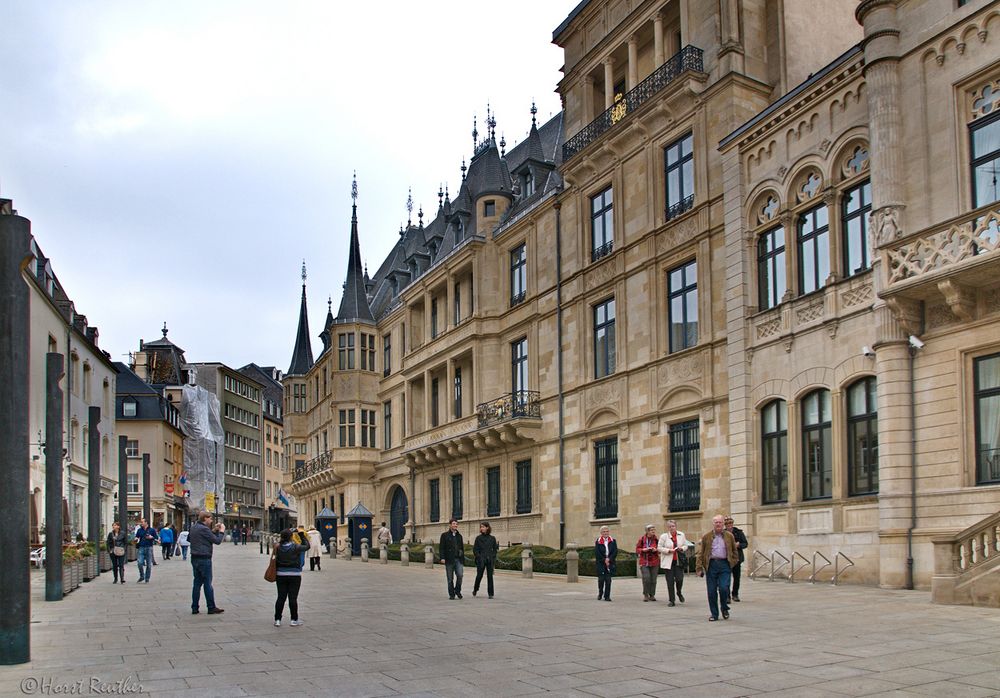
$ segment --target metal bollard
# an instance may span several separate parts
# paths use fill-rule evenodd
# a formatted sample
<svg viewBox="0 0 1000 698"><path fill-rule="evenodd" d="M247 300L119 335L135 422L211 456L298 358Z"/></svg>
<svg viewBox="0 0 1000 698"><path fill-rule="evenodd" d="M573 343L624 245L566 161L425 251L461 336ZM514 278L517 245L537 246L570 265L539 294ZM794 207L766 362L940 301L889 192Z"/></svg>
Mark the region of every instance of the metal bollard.
<svg viewBox="0 0 1000 698"><path fill-rule="evenodd" d="M367 538L361 538L361 561L366 563L369 559L369 542Z"/></svg>
<svg viewBox="0 0 1000 698"><path fill-rule="evenodd" d="M522 543L522 575L526 578L531 578L533 575L533 568L532 543Z"/></svg>
<svg viewBox="0 0 1000 698"><path fill-rule="evenodd" d="M409 566L409 547L407 543L403 542L400 547L401 566Z"/></svg>
<svg viewBox="0 0 1000 698"><path fill-rule="evenodd" d="M384 542L380 544L380 561L383 565L388 563L388 546Z"/></svg>
<svg viewBox="0 0 1000 698"><path fill-rule="evenodd" d="M429 569L434 567L434 552L432 544L427 544L424 551L424 559L425 567Z"/></svg>
<svg viewBox="0 0 1000 698"><path fill-rule="evenodd" d="M352 560L353 547L352 549L352 541L350 538L346 538L345 541L344 557L347 562Z"/></svg>
<svg viewBox="0 0 1000 698"><path fill-rule="evenodd" d="M568 543L566 557L567 583L576 583L580 580L578 578L579 570L579 555L576 543Z"/></svg>

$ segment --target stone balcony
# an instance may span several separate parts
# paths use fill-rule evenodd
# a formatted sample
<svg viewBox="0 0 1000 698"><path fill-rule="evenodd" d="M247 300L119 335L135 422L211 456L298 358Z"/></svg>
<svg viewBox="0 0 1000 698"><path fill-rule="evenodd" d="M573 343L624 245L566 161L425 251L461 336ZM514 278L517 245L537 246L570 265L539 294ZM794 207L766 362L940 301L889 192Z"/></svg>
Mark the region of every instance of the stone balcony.
<svg viewBox="0 0 1000 698"><path fill-rule="evenodd" d="M334 486L343 481L343 478L334 471L335 451L327 451L294 469L293 481L289 487L289 492L297 497L317 490Z"/></svg>
<svg viewBox="0 0 1000 698"><path fill-rule="evenodd" d="M539 393L534 391L521 391L505 394L492 400L479 404L475 414L440 428L435 428L407 439L404 457L410 467L422 467L448 462L452 460L485 454L534 440L542 425Z"/></svg>
<svg viewBox="0 0 1000 698"><path fill-rule="evenodd" d="M885 285L880 293L902 320L920 316L920 303L924 302L930 309L942 305L959 320L970 321L977 317L977 307L981 302L994 307L999 301L996 279L1000 276L1000 206L994 203L940 224L894 240L881 248Z"/></svg>

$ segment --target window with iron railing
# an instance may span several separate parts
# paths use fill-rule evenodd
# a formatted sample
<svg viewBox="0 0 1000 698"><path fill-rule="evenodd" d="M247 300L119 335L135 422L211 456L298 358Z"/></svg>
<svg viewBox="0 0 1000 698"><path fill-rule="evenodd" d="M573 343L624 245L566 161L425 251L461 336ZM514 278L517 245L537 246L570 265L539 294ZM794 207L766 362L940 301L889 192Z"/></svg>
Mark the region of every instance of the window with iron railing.
<svg viewBox="0 0 1000 698"><path fill-rule="evenodd" d="M664 148L666 200L666 219L669 220L692 208L694 199L693 146L693 134L689 133Z"/></svg>
<svg viewBox="0 0 1000 698"><path fill-rule="evenodd" d="M596 261L610 254L613 250L614 231L613 226L613 198L611 186L591 198L591 226L592 248L592 261Z"/></svg>
<svg viewBox="0 0 1000 698"><path fill-rule="evenodd" d="M512 307L520 303L525 299L526 293L526 244L521 244L510 252L510 306Z"/></svg>

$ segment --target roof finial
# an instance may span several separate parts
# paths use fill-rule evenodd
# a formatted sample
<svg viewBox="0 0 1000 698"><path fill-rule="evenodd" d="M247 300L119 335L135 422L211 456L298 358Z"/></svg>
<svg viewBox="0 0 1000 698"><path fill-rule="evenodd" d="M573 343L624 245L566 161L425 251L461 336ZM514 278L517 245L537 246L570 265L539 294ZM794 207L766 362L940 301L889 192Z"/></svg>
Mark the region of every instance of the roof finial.
<svg viewBox="0 0 1000 698"><path fill-rule="evenodd" d="M353 176L351 195L352 199L356 205L358 195L358 190L356 174L356 170L355 169Z"/></svg>
<svg viewBox="0 0 1000 698"><path fill-rule="evenodd" d="M463 156L461 167L460 167L462 174L462 181L465 181L467 168L465 162L464 158Z"/></svg>
<svg viewBox="0 0 1000 698"><path fill-rule="evenodd" d="M477 117L474 113L472 135L474 146L474 150L478 143Z"/></svg>
<svg viewBox="0 0 1000 698"><path fill-rule="evenodd" d="M418 215L419 227L423 229L423 213L422 206L421 204L418 210Z"/></svg>
<svg viewBox="0 0 1000 698"><path fill-rule="evenodd" d="M537 108L534 100L533 99L530 111L532 118L532 125L535 126L536 124L536 120Z"/></svg>
<svg viewBox="0 0 1000 698"><path fill-rule="evenodd" d="M304 286L307 278L306 264L305 259L303 259L301 271L301 278Z"/></svg>
<svg viewBox="0 0 1000 698"><path fill-rule="evenodd" d="M167 323L164 321L162 329L163 338L166 339L168 334Z"/></svg>
<svg viewBox="0 0 1000 698"><path fill-rule="evenodd" d="M504 136L502 132L500 143L499 142L500 147L500 151L501 157L505 157L505 150L506 144Z"/></svg>
<svg viewBox="0 0 1000 698"><path fill-rule="evenodd" d="M412 191L412 187L408 187L408 197L406 202L406 206L408 213L407 227L410 227L412 224L412 214L413 206Z"/></svg>
<svg viewBox="0 0 1000 698"><path fill-rule="evenodd" d="M445 188L445 201L449 201L449 197L448 186L446 183Z"/></svg>
<svg viewBox="0 0 1000 698"><path fill-rule="evenodd" d="M491 141L495 139L495 131L496 123L495 114L491 113L491 108L488 102L487 113L487 118L488 136Z"/></svg>
<svg viewBox="0 0 1000 698"><path fill-rule="evenodd" d="M328 312L332 313L332 295L328 297Z"/></svg>
<svg viewBox="0 0 1000 698"><path fill-rule="evenodd" d="M439 211L443 206L443 195L444 197L443 187L442 183L439 183L439 190L438 194L439 202Z"/></svg>

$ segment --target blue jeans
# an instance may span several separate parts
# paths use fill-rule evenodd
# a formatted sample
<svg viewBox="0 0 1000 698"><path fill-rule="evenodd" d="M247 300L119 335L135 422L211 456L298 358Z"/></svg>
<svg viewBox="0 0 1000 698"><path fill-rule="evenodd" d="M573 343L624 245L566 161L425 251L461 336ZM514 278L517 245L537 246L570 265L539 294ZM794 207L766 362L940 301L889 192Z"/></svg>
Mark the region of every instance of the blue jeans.
<svg viewBox="0 0 1000 698"><path fill-rule="evenodd" d="M193 573L192 604L192 610L198 610L200 601L201 592L201 588L204 587L204 593L208 610L212 610L216 607L212 582L212 562L211 558L200 558L191 557Z"/></svg>
<svg viewBox="0 0 1000 698"><path fill-rule="evenodd" d="M140 546L137 550L137 560L139 581L144 581L148 582L150 576L151 566L153 558L153 550L152 546ZM145 567L145 572L143 571Z"/></svg>
<svg viewBox="0 0 1000 698"><path fill-rule="evenodd" d="M461 592L462 579L464 574L464 568L463 561L459 560L445 563L449 597L453 597Z"/></svg>
<svg viewBox="0 0 1000 698"><path fill-rule="evenodd" d="M706 582L710 611L713 618L719 618L719 601L723 612L728 613L729 609L731 574L731 569L727 560L711 559L706 575Z"/></svg>
<svg viewBox="0 0 1000 698"><path fill-rule="evenodd" d="M182 558L183 560L187 560L188 548L190 547L187 545L183 545L181 546L180 546L182 554Z"/></svg>

